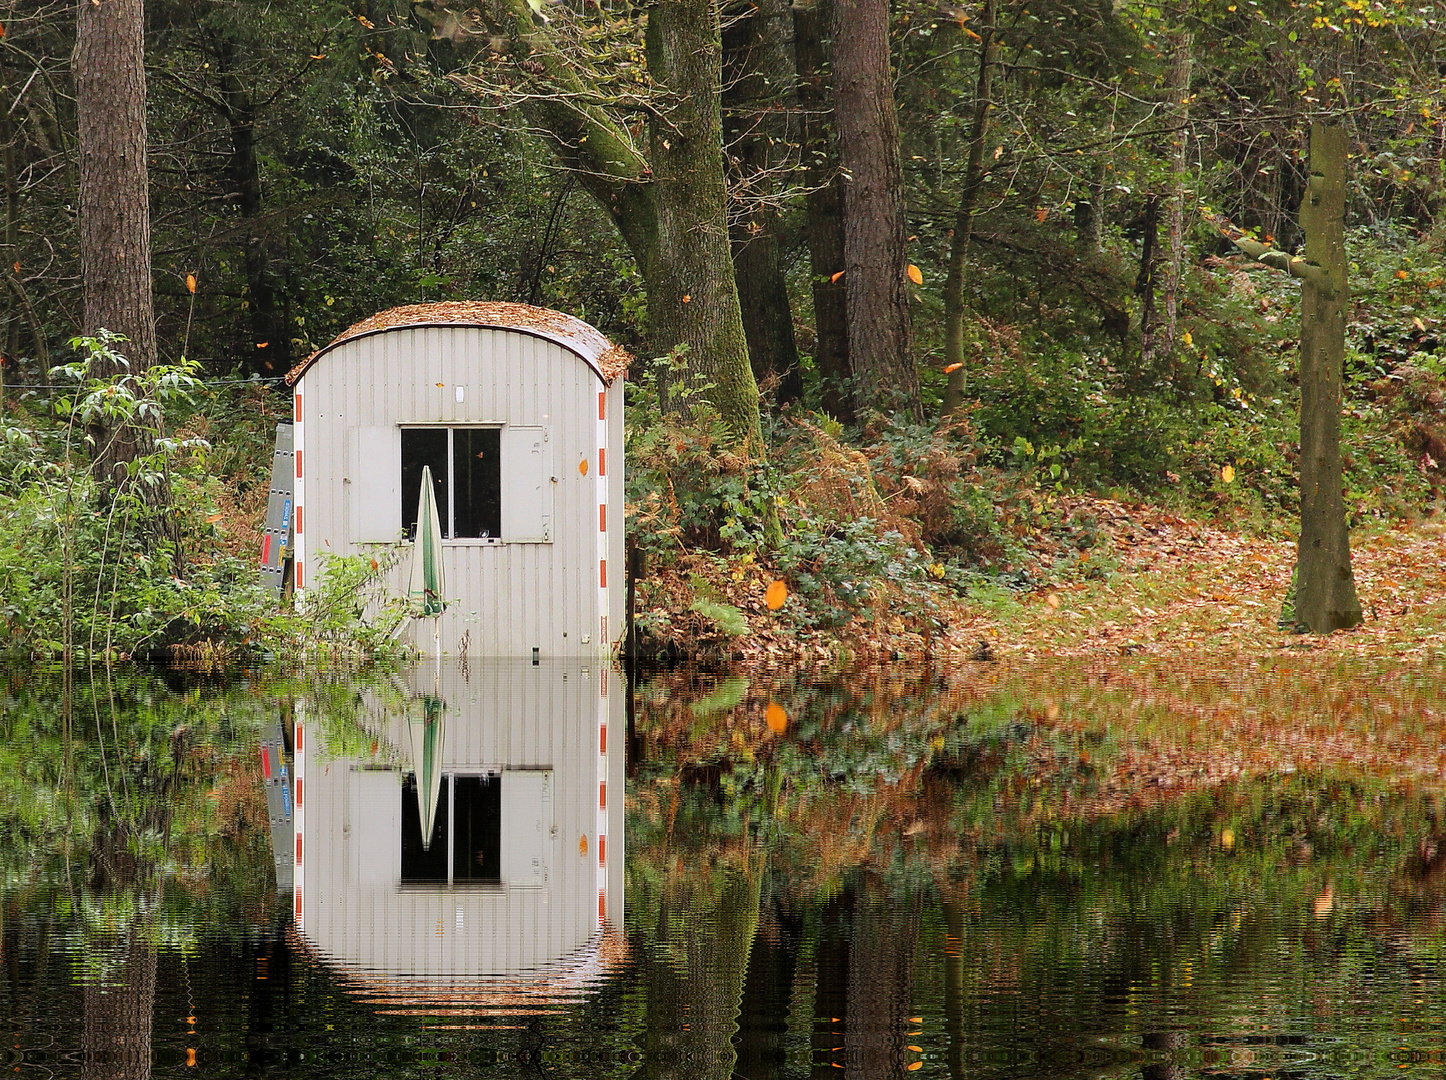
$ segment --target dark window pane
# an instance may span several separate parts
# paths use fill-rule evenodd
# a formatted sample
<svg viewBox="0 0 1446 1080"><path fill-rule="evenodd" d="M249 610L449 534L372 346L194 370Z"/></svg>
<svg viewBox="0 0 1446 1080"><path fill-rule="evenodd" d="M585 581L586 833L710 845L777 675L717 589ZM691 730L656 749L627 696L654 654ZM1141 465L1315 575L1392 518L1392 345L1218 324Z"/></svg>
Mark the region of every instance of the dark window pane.
<svg viewBox="0 0 1446 1080"><path fill-rule="evenodd" d="M456 537L499 537L501 532L500 493L500 429L458 428L453 431L454 447L454 484Z"/></svg>
<svg viewBox="0 0 1446 1080"><path fill-rule="evenodd" d="M414 773L405 773L402 791L401 840L401 877L403 881L447 881L449 777L443 776L437 800L432 835L428 846L424 846L418 797L417 780Z"/></svg>
<svg viewBox="0 0 1446 1080"><path fill-rule="evenodd" d="M497 774L455 777L455 811L457 820L453 849L453 873L456 880L499 881L500 875L501 776Z"/></svg>
<svg viewBox="0 0 1446 1080"><path fill-rule="evenodd" d="M403 530L409 539L414 539L423 466L430 466L434 483L434 489L443 535L450 536L447 494L447 428L403 428L401 434L402 465L401 486L401 517Z"/></svg>

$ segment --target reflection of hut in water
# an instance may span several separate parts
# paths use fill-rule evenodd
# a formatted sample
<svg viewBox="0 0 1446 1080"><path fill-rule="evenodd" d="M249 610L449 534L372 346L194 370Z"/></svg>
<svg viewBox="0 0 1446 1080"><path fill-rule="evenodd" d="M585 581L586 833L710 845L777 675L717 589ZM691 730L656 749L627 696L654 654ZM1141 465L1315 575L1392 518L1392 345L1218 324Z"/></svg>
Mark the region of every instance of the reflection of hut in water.
<svg viewBox="0 0 1446 1080"><path fill-rule="evenodd" d="M536 1003L588 981L606 967L616 944L605 931L622 923L622 685L616 672L577 664L523 663L462 669L450 663L437 679L429 662L411 674L389 704L373 693L367 700L365 722L376 740L371 753L340 754L327 747L325 719L298 712L295 734L295 838L294 907L298 931L307 945L340 970L343 981L366 993L384 995L403 1012L409 1001L433 1015L439 1000L466 1011L505 1009L512 998Z"/></svg>

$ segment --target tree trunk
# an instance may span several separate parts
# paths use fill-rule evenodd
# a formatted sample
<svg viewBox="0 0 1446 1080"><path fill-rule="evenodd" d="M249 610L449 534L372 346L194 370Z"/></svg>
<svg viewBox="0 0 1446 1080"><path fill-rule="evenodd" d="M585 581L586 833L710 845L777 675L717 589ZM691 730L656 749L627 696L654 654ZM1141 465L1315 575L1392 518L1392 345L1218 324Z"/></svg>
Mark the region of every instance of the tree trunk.
<svg viewBox="0 0 1446 1080"><path fill-rule="evenodd" d="M1300 212L1307 262L1321 266L1328 278L1325 287L1307 278L1303 284L1300 377L1300 482L1301 516L1294 605L1295 618L1315 633L1324 634L1361 623L1362 611L1355 591L1344 502L1340 442L1341 386L1348 299L1347 268L1344 245L1346 137L1343 127L1314 124L1311 130L1311 174Z"/></svg>
<svg viewBox="0 0 1446 1080"><path fill-rule="evenodd" d="M148 919L134 919L124 930L129 940L122 944L124 960L119 970L109 971L95 981L87 983L84 989L83 1080L146 1080L151 1076L153 1023L155 999L157 955Z"/></svg>
<svg viewBox="0 0 1446 1080"><path fill-rule="evenodd" d="M156 344L152 301L146 137L143 0L79 0L73 68L78 119L79 193L79 239L84 301L84 330L91 335L103 328L126 337L118 351L128 360L131 373L144 370L156 360ZM112 430L94 430L93 465L98 481L117 486L125 477L125 464L151 449L145 432L129 424ZM102 378L119 372L102 369L91 373Z"/></svg>
<svg viewBox="0 0 1446 1080"><path fill-rule="evenodd" d="M755 381L770 381L778 404L793 403L802 397L802 378L782 258L781 222L777 202L780 174L796 164L797 133L793 131L796 99L791 14L786 0L760 0L732 19L723 34L724 65L723 100L733 200L730 216L730 240L741 309Z"/></svg>
<svg viewBox="0 0 1446 1080"><path fill-rule="evenodd" d="M727 1080L735 1075L736 1049L734 1043L747 968L759 917L761 869L730 870L711 902L660 902L655 945L645 962L646 1024L642 1035L645 1052L642 1066L633 1075L636 1080Z"/></svg>
<svg viewBox="0 0 1446 1080"><path fill-rule="evenodd" d="M689 375L704 391L736 438L756 452L762 452L758 391L750 364L729 246L726 217L726 192L721 157L721 44L717 9L710 0L660 0L648 10L647 55L650 75L666 92L662 114L653 122L650 141L659 270L648 282L648 321L654 348L687 347Z"/></svg>
<svg viewBox="0 0 1446 1080"><path fill-rule="evenodd" d="M944 292L945 324L945 365L949 370L942 411L945 416L951 415L962 405L967 389L964 334L964 273L972 232L972 223L984 177L984 155L992 106L992 87L998 52L995 30L997 18L997 0L986 0L979 29L980 53L973 114L963 183L951 242L948 269Z"/></svg>
<svg viewBox="0 0 1446 1080"><path fill-rule="evenodd" d="M918 423L923 419L920 390L912 354L910 313L908 306L905 222L898 126L889 51L889 10L887 0L835 0L834 33L835 117L844 182L844 265L850 359L854 375L854 399L857 412L899 413Z"/></svg>
<svg viewBox="0 0 1446 1080"><path fill-rule="evenodd" d="M1142 387L1153 381L1156 344L1157 323L1155 297L1158 256L1158 236L1159 198L1151 194L1147 199L1143 217L1140 261L1135 290L1140 302L1140 343L1139 362L1136 374L1137 384Z"/></svg>
<svg viewBox="0 0 1446 1080"><path fill-rule="evenodd" d="M906 906L886 904L881 897L860 896L852 913L848 977L848 1001L845 1013L844 1060L844 1080L867 1080L903 1074L906 1042L904 1024L910 1008L912 992L912 963L919 927L919 903L916 897Z"/></svg>
<svg viewBox="0 0 1446 1080"><path fill-rule="evenodd" d="M853 423L852 370L849 354L846 289L842 274L845 264L843 229L843 180L839 174L833 132L834 119L829 56L833 0L819 0L815 5L794 7L795 54L799 78L799 100L804 119L803 143L804 147L808 241L816 338L812 359L821 384L821 403L825 412L841 422Z"/></svg>
<svg viewBox="0 0 1446 1080"><path fill-rule="evenodd" d="M1178 34L1169 72L1168 89L1172 123L1180 128L1171 137L1170 164L1171 168L1170 191L1166 209L1167 258L1163 283L1164 317L1156 346L1157 355L1168 365L1172 383L1175 373L1178 310L1184 260L1185 179L1186 175L1188 137L1185 126L1188 120L1192 61L1193 35L1188 28L1182 28Z"/></svg>
<svg viewBox="0 0 1446 1080"><path fill-rule="evenodd" d="M229 164L230 180L245 227L244 244L247 312L251 339L245 344L245 364L264 374L285 374L292 366L290 331L272 281L272 255L270 241L259 225L263 204L262 178L255 142L255 105L241 80L228 68L234 63L228 42L218 62L220 69L220 99L225 105L224 117L231 137L232 153Z"/></svg>

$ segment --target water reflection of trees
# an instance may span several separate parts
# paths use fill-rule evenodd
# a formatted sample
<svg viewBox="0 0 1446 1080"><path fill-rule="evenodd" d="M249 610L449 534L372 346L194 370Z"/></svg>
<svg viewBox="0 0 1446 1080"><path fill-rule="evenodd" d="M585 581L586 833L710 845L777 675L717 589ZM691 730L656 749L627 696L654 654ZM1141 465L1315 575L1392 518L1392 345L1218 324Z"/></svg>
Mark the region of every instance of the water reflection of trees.
<svg viewBox="0 0 1446 1080"><path fill-rule="evenodd" d="M982 1071L966 1044L1026 1000L1063 1020L1027 1052L1045 1072L1063 1068L1079 1053L1080 1035L1109 1015L1152 1075L1171 1076L1177 1058L1229 1068L1271 1053L1230 1047L1254 1037L1223 1022L1204 1048L1181 1032L1179 1016L1246 1016L1283 1031L1288 1017L1329 1015L1368 982L1377 992L1406 994L1426 959L1443 956L1440 877L1446 876L1446 827L1437 795L1360 775L1343 778L1299 772L1234 784L1141 792L1139 809L1083 817L1104 769L1131 748L1076 700L1071 725L1051 723L1065 694L1053 687L953 691L923 678L889 678L811 686L785 681L720 695L717 685L664 675L640 696L628 841L633 872L688 912L688 919L632 927L656 965L685 922L718 951L749 964L722 1014L746 1075L887 1075L907 1069L930 1040L954 1077ZM723 911L723 890L699 890L698 880L761 866L757 912ZM671 1024L701 1007L697 979L669 984ZM770 702L786 707L788 732L771 732L764 716ZM943 1032L912 1027L911 1011L943 1019ZM792 984L785 1004L777 988L781 978Z"/></svg>
<svg viewBox="0 0 1446 1080"><path fill-rule="evenodd" d="M179 688L149 674L107 672L96 678L12 679L6 687L0 730L0 830L10 839L0 850L5 906L49 915L41 919L37 995L46 984L59 996L68 982L82 987L84 1075L112 1079L150 1076L158 949L193 950L200 926L225 917L265 926L273 909L263 809L239 756L254 743L260 723L276 707L249 689L218 686ZM52 935L61 934L76 969L66 975L46 970ZM24 927L13 919L5 925L5 955L14 956Z"/></svg>

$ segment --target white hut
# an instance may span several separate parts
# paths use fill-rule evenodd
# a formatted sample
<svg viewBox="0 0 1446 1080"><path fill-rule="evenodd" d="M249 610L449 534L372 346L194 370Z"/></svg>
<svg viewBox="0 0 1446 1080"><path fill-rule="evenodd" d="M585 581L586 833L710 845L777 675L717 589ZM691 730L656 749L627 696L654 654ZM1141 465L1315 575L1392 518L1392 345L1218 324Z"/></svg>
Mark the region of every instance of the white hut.
<svg viewBox="0 0 1446 1080"><path fill-rule="evenodd" d="M590 325L562 313L514 303L451 302L397 307L355 325L288 374L294 393L294 583L299 590L315 582L328 554L361 554L410 545L424 465L431 468L442 525L446 594L451 603L440 621L440 652L453 655L594 658L605 656L623 632L623 379L629 356ZM436 651L431 620L416 621L412 641L426 655ZM394 567L392 585L405 593L408 557Z"/></svg>
<svg viewBox="0 0 1446 1080"><path fill-rule="evenodd" d="M575 661L479 663L467 668L449 659L439 673L427 662L385 693L368 692L361 719L373 741L370 750L338 752L327 735L346 730L302 705L294 727L295 812L294 915L301 941L360 990L418 1004L501 1008L498 996L565 993L588 986L617 958L623 914L624 685L616 671Z"/></svg>

